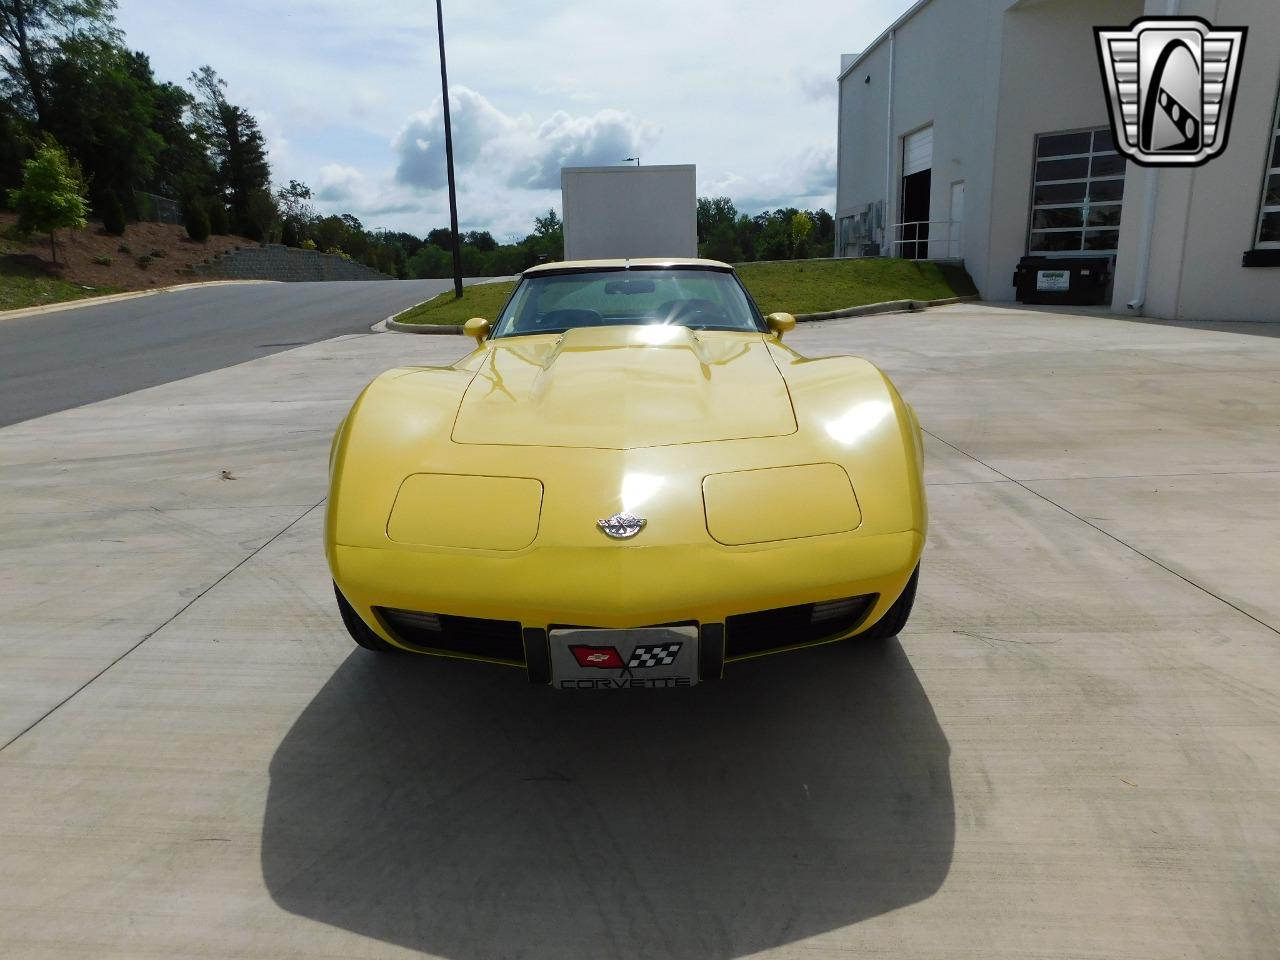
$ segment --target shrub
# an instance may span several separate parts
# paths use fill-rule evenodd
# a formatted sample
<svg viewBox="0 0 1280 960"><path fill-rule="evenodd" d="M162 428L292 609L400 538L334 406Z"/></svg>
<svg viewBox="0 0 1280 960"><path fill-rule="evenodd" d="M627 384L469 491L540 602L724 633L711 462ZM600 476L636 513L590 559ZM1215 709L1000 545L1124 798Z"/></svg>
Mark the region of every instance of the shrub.
<svg viewBox="0 0 1280 960"><path fill-rule="evenodd" d="M210 232L215 235L227 235L230 231L230 219L225 205L220 201L214 201L209 209Z"/></svg>
<svg viewBox="0 0 1280 960"><path fill-rule="evenodd" d="M154 259L167 257L167 251L158 248L150 251L149 256Z"/></svg>
<svg viewBox="0 0 1280 960"><path fill-rule="evenodd" d="M210 234L210 217L203 203L197 200L188 202L184 211L184 224L188 235L191 240L202 243L206 241Z"/></svg>
<svg viewBox="0 0 1280 960"><path fill-rule="evenodd" d="M104 255L93 256L92 261L95 265L104 266L111 266L114 262L112 257Z"/></svg>
<svg viewBox="0 0 1280 960"><path fill-rule="evenodd" d="M313 251L317 249L317 245L314 240L308 238L301 241L299 245L301 249Z"/></svg>
<svg viewBox="0 0 1280 960"><path fill-rule="evenodd" d="M131 247L128 244L122 243L117 246L117 252L131 255L132 253Z"/></svg>
<svg viewBox="0 0 1280 960"><path fill-rule="evenodd" d="M136 258L136 263L139 268L144 270L148 269L153 259L150 255L143 255Z"/></svg>
<svg viewBox="0 0 1280 960"><path fill-rule="evenodd" d="M292 220L286 220L283 225L281 236L281 243L288 247L298 247L300 240L296 223Z"/></svg>
<svg viewBox="0 0 1280 960"><path fill-rule="evenodd" d="M124 209L118 196L114 191L108 191L103 197L101 205L101 216L105 232L109 235L116 236L122 236L126 229L126 218Z"/></svg>

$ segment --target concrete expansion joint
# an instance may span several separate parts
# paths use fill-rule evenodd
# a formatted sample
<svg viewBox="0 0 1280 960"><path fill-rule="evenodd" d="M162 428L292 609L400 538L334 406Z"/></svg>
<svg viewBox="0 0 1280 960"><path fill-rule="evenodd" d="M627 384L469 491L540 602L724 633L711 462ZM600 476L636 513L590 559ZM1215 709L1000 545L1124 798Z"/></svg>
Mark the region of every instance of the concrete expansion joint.
<svg viewBox="0 0 1280 960"><path fill-rule="evenodd" d="M968 451L927 430L922 430L925 434L1019 487L1032 495L1096 531L1145 560L1162 569L1274 634L1280 637L1280 629L1252 614L1199 582L1158 560L1135 546L1028 485L1029 481L1024 482L1012 477Z"/></svg>
<svg viewBox="0 0 1280 960"><path fill-rule="evenodd" d="M0 753L11 746L143 645L147 641L178 619L198 601L286 533L293 527L325 502L327 496L308 507L264 542L248 553L189 600L170 616L155 627L147 632L127 649L108 663L89 679L63 698L7 741L0 746Z"/></svg>

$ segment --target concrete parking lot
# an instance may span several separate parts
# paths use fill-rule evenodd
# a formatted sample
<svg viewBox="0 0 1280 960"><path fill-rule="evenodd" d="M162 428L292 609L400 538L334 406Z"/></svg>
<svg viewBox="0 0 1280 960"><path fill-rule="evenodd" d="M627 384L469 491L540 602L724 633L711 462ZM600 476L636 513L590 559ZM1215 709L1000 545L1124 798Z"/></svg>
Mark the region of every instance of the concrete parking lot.
<svg viewBox="0 0 1280 960"><path fill-rule="evenodd" d="M806 353L861 352L890 371L927 429L931 530L915 617L883 651L848 643L737 666L722 685L640 696L570 695L529 687L517 671L428 658L383 660L352 647L337 616L320 544L329 435L361 385L386 366L451 361L468 347L462 338L382 334L333 339L0 429L0 955L25 958L321 957L738 958L1275 958L1280 942L1280 342L1273 329L1218 330L964 304L928 312L806 325L788 340Z"/></svg>

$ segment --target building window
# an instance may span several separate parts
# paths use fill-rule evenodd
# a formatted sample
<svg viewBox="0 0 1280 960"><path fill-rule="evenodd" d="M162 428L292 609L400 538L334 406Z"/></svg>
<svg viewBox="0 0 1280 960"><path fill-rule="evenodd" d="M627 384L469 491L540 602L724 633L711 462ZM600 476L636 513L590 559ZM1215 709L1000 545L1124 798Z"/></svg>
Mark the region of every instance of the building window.
<svg viewBox="0 0 1280 960"><path fill-rule="evenodd" d="M1036 153L1028 249L1030 253L1114 255L1118 247L1125 174L1125 159L1116 152L1110 129L1101 129L1037 135Z"/></svg>
<svg viewBox="0 0 1280 960"><path fill-rule="evenodd" d="M1264 180L1263 193L1256 242L1257 248L1280 249L1280 104L1278 104L1276 117L1273 125L1267 171Z"/></svg>

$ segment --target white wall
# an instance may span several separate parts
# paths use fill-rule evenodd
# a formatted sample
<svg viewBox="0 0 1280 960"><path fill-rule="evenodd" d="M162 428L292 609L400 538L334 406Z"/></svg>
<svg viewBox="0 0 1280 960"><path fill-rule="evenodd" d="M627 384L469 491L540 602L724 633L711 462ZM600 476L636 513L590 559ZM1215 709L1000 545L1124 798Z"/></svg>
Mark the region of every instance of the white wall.
<svg viewBox="0 0 1280 960"><path fill-rule="evenodd" d="M1280 82L1280 5L1274 0L1181 0L1179 14L1202 16L1217 26L1249 26L1227 150L1203 166L1192 170L1164 169L1159 171L1155 223L1144 314L1169 319L1214 321L1229 320L1280 320L1280 267L1242 268L1242 255L1253 246L1264 172L1270 153L1272 124ZM1128 312L1125 305L1133 296L1142 213L1144 179L1153 172L1130 167L1112 309L1119 313ZM1167 6L1163 0L1148 0L1148 14L1163 14Z"/></svg>
<svg viewBox="0 0 1280 960"><path fill-rule="evenodd" d="M991 181L990 170L999 44L999 13L1010 0L938 0L923 7L896 31L893 76L892 172L886 218L890 225L899 222L902 137L930 123L935 128L930 207L930 219L949 219L952 184L960 179L966 182L966 218L961 235L964 257L983 256L978 240L985 234L986 210ZM886 200L886 158L890 44L886 37L840 83L837 177L837 219L862 211L868 203ZM939 227L934 236L945 237L945 231Z"/></svg>
<svg viewBox="0 0 1280 960"><path fill-rule="evenodd" d="M693 257L697 255L696 195L696 165L562 167L562 200L566 259L640 258L645 257Z"/></svg>
<svg viewBox="0 0 1280 960"><path fill-rule="evenodd" d="M1092 27L1096 25L1127 25L1144 12L1142 0L1056 0L1014 5L1003 15L1003 37L1000 47L999 104L994 153L991 164L994 188L987 202L990 215L985 262L972 265L969 270L983 297L995 300L1013 300L1012 278L1017 262L1026 252L1036 134L1108 126L1109 120ZM1135 191L1134 164L1128 164L1122 217L1121 258L1123 254L1124 230L1135 217L1130 201Z"/></svg>

